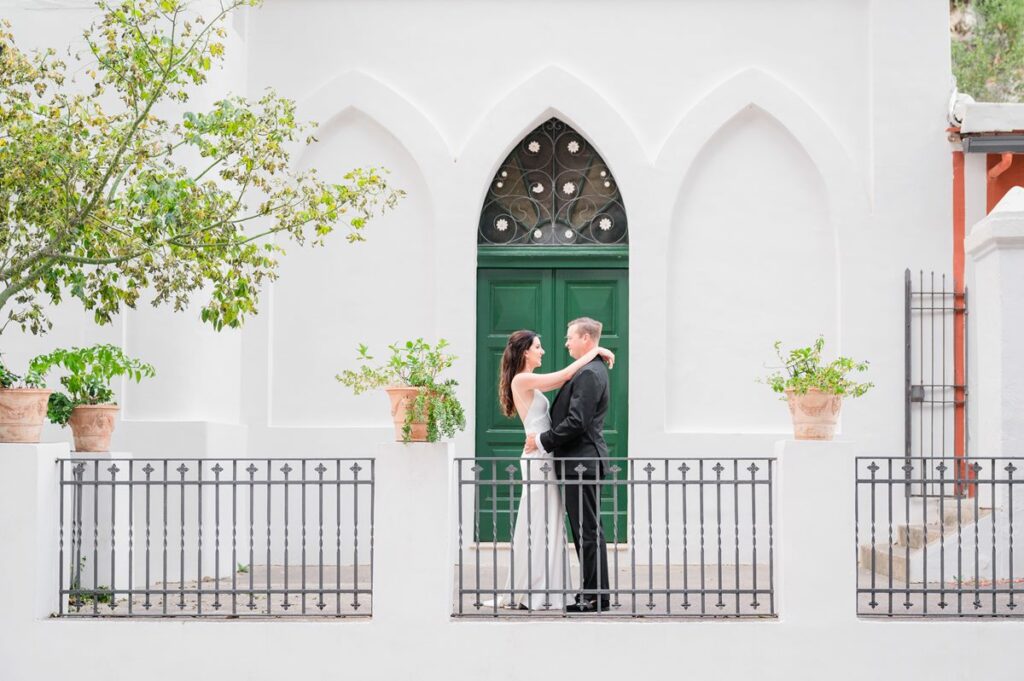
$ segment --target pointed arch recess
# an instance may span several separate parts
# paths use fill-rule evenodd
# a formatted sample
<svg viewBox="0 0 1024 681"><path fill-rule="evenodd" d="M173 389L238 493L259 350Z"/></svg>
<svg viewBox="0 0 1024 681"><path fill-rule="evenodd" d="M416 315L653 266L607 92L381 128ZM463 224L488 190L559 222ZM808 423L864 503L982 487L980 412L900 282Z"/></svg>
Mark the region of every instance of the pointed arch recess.
<svg viewBox="0 0 1024 681"><path fill-rule="evenodd" d="M850 154L826 121L810 103L780 79L759 69L751 68L738 73L716 87L688 111L669 135L658 154L656 167L671 177L679 178L675 186L682 187L700 152L719 130L744 109L757 107L776 120L797 140L822 174L829 196L829 201L834 215L866 215L869 211L869 196L865 185L858 176Z"/></svg>
<svg viewBox="0 0 1024 681"><path fill-rule="evenodd" d="M493 104L480 119L457 154L458 165L475 186L481 204L501 163L525 136L551 118L557 118L570 126L599 150L603 159L619 180L620 191L625 197L640 186L634 178L643 176L641 170L650 167L650 161L633 130L607 98L591 85L558 66L549 66L532 75Z"/></svg>
<svg viewBox="0 0 1024 681"><path fill-rule="evenodd" d="M452 161L451 151L439 131L422 110L382 81L361 71L349 71L329 81L299 103L298 110L302 117L312 119L324 126L350 109L358 110L393 135L411 156L420 173L429 185L437 173L430 171ZM300 167L308 147L304 147L296 154L293 167Z"/></svg>
<svg viewBox="0 0 1024 681"><path fill-rule="evenodd" d="M835 331L842 338L840 308L842 275L841 239L857 226L865 223L870 213L870 198L847 150L821 115L801 96L778 78L758 69L748 69L733 76L706 95L686 114L668 137L657 156L656 167L677 191L668 218L671 223L679 214L688 188L699 169L697 165L703 152L718 134L744 112L754 109L776 122L799 145L821 177L827 209L828 228L832 234ZM670 229L665 240L664 284L667 292L671 287L672 273L671 260L678 234ZM676 424L669 403L676 402L667 381L665 386L666 428L671 432L690 432L690 428ZM673 297L668 295L665 302L667 315L672 312ZM665 324L665 342L670 342L671 325Z"/></svg>

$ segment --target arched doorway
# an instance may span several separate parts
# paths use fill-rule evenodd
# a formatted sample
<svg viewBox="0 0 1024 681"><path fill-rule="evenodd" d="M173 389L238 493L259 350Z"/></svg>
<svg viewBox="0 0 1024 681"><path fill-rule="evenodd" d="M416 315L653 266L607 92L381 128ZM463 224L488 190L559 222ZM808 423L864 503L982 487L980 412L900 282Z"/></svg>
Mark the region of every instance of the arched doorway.
<svg viewBox="0 0 1024 681"><path fill-rule="evenodd" d="M604 432L612 458L625 460L628 437L628 227L624 203L610 169L588 140L558 118L551 118L523 138L500 166L485 197L478 229L476 450L481 480L500 480L520 473L495 470L493 459L520 456L524 434L518 421L502 416L497 399L500 360L509 334L521 328L537 330L547 351L541 373L563 367L572 361L562 343L567 321L584 315L600 320L604 325L601 343L616 352L617 361L611 376L611 399ZM479 539L508 541L518 499L516 485L498 485L478 487ZM606 489L602 499L602 519L609 541L626 539L627 496L621 489L615 494Z"/></svg>

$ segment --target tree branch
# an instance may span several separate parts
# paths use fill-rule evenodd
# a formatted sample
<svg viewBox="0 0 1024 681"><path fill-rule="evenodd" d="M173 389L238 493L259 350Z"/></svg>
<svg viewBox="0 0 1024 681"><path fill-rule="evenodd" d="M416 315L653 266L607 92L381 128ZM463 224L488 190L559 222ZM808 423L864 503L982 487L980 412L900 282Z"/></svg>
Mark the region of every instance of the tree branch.
<svg viewBox="0 0 1024 681"><path fill-rule="evenodd" d="M6 281L15 280L17 275L33 267L38 262L47 256L48 246L44 246L22 260L17 262L17 265L12 264L0 271L0 281ZM1 309L3 304L0 304Z"/></svg>
<svg viewBox="0 0 1024 681"><path fill-rule="evenodd" d="M6 305L8 300L33 284L52 266L50 262L45 262L26 275L10 285L0 293L0 311Z"/></svg>
<svg viewBox="0 0 1024 681"><path fill-rule="evenodd" d="M154 90L149 101L141 113L136 116L128 132L118 148L114 157L98 185L95 189L91 200L75 217L73 225L81 224L86 216L93 210L101 197L106 186L118 165L123 155L134 138L137 130L148 116L151 109L162 95L170 76L170 66L162 71L163 77ZM174 37L177 24L178 10L175 10L168 53L173 59L175 41Z"/></svg>
<svg viewBox="0 0 1024 681"><path fill-rule="evenodd" d="M194 182L198 183L201 178L208 172L215 167L229 158L231 154L229 153L216 159L193 179L193 183Z"/></svg>
<svg viewBox="0 0 1024 681"><path fill-rule="evenodd" d="M102 265L117 264L129 261L141 257L152 249L145 249L121 256L116 256L104 258L93 258L67 255L63 254L55 255L51 256L54 261L86 265Z"/></svg>

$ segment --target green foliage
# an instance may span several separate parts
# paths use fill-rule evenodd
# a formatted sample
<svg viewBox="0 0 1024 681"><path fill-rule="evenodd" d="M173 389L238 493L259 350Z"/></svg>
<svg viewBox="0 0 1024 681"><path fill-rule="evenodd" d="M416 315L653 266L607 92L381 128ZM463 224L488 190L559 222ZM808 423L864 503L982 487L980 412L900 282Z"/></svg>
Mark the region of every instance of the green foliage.
<svg viewBox="0 0 1024 681"><path fill-rule="evenodd" d="M69 595L68 606L79 608L85 603L93 601L97 603L113 603L113 591L108 587L104 585L100 585L83 593L73 593ZM79 559L77 569L72 568L71 580L69 586L69 590L73 592L82 590L80 579L82 570L84 570L87 560L86 556L82 555Z"/></svg>
<svg viewBox="0 0 1024 681"><path fill-rule="evenodd" d="M788 389L792 389L798 394L806 394L809 389L816 389L826 393L856 397L862 396L875 385L870 382L859 383L847 377L852 372L865 372L868 368L869 362L858 362L846 357L839 357L826 365L822 364L821 353L825 342L823 336L819 336L812 346L790 350L785 357L781 351L781 340L774 343L775 352L783 366L763 379L776 393L783 393Z"/></svg>
<svg viewBox="0 0 1024 681"><path fill-rule="evenodd" d="M388 346L392 353L387 363L372 368L368 363L373 360L365 344L359 344L357 361L364 362L358 370L345 370L336 376L337 380L358 395L367 390L388 386L403 386L423 388L406 411L406 418L403 427L403 439L407 443L411 436L411 429L413 421L427 421L427 441L434 442L443 437L451 437L465 428L464 410L455 393L457 382L451 379L443 381L439 378L441 372L451 367L457 357L444 353L449 344L443 338L433 347L420 338L401 345L397 343Z"/></svg>
<svg viewBox="0 0 1024 681"><path fill-rule="evenodd" d="M951 26L953 68L959 90L972 96L979 101L1003 102L1020 101L1024 92L1024 0L951 0L950 7L953 19Z"/></svg>
<svg viewBox="0 0 1024 681"><path fill-rule="evenodd" d="M242 573L244 574L249 572L249 568L248 564L237 563L236 570L237 573Z"/></svg>
<svg viewBox="0 0 1024 681"><path fill-rule="evenodd" d="M68 373L59 380L68 393L55 392L49 397L48 416L52 423L66 425L75 406L83 404L102 404L112 402L113 392L110 383L116 377L125 376L137 382L155 375L155 370L151 365L127 356L119 347L108 344L100 344L85 348L58 349L48 354L34 358L30 364L32 370L43 375L54 367L64 368Z"/></svg>
<svg viewBox="0 0 1024 681"><path fill-rule="evenodd" d="M37 389L45 387L45 379L44 375L31 368L23 375L17 374L10 370L2 360L2 355L0 355L0 388L4 389L19 388L35 388Z"/></svg>
<svg viewBox="0 0 1024 681"><path fill-rule="evenodd" d="M398 201L404 193L390 189L381 169L354 169L337 182L322 181L314 170L293 172L291 154L312 141L315 125L297 120L294 103L269 89L255 101L232 95L214 103L209 111L190 111L173 121L165 113L182 107L224 57L225 20L235 9L259 4L259 0L223 0L215 17L204 21L185 0L99 0L101 18L84 33L85 55L68 52L69 67L54 50L26 53L17 48L8 22L0 23L0 333L11 322L37 335L51 328L42 306L76 297L100 325L107 323L123 306L134 307L144 289L154 291L153 304L185 309L194 293L205 296L200 318L216 328L236 327L257 310L258 294L263 283L275 279L282 242L320 245L339 224L347 223L347 240L363 241L366 222Z"/></svg>
<svg viewBox="0 0 1024 681"><path fill-rule="evenodd" d="M411 425L413 421L427 421L427 440L434 443L443 437L452 438L457 431L465 430L465 417L463 407L456 397L454 388L457 384L453 379L445 382L428 386L426 390L419 393L412 403L412 408L407 411L405 423L403 425L403 440L408 442L411 435Z"/></svg>
<svg viewBox="0 0 1024 681"><path fill-rule="evenodd" d="M73 410L76 405L65 393L56 391L49 396L47 410L47 416L50 422L64 426L69 422L72 415Z"/></svg>
<svg viewBox="0 0 1024 681"><path fill-rule="evenodd" d="M404 345L397 343L388 346L392 353L388 363L375 367L363 363L359 371L345 370L336 377L339 382L353 389L354 393L358 395L367 390L390 385L417 387L435 384L441 372L452 366L456 357L443 353L449 344L445 339L440 339L433 348L420 337L414 341L407 341ZM368 362L374 359L365 344L359 344L357 361Z"/></svg>
<svg viewBox="0 0 1024 681"><path fill-rule="evenodd" d="M21 377L8 369L5 364L4 365L1 358L0 360L0 388L7 389L15 387L20 381Z"/></svg>

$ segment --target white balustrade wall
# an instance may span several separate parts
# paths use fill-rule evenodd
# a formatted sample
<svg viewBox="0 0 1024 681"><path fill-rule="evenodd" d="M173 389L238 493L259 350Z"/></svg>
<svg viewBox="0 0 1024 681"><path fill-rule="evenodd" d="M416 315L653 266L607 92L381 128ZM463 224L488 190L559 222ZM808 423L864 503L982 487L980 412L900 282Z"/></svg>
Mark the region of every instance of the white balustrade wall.
<svg viewBox="0 0 1024 681"><path fill-rule="evenodd" d="M638 665L661 674L684 667L690 677L703 679L751 676L767 679L817 678L858 679L868 676L1017 678L1013 658L1020 623L1009 621L970 622L949 620L926 623L856 618L856 570L852 539L854 520L854 443L780 441L772 452L778 459L775 529L775 599L778 618L740 621L692 620L682 623L614 618L599 623L567 619L538 622L451 619L455 509L450 465L455 449L450 445L382 445L376 449L377 473L373 615L371 619L226 622L178 620L139 621L50 618L58 607L57 458L67 456L67 445L0 445L6 474L0 481L0 543L4 548L4 578L0 583L0 656L4 678L15 681L73 675L84 680L144 676L155 680L179 678L182 673L230 673L255 680L299 673L316 676L345 672L369 679L410 678L436 674L451 678L536 678L539 668L553 674L579 673L582 668L611 677L634 673ZM74 654L43 654L56 640L74 648ZM170 649L184 651L175 664L157 664ZM624 652L566 655L566 647L586 652L616 649ZM112 656L108 648L113 635L120 651Z"/></svg>

